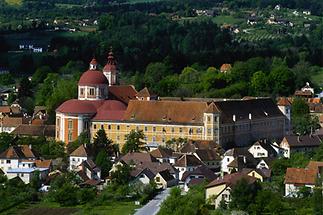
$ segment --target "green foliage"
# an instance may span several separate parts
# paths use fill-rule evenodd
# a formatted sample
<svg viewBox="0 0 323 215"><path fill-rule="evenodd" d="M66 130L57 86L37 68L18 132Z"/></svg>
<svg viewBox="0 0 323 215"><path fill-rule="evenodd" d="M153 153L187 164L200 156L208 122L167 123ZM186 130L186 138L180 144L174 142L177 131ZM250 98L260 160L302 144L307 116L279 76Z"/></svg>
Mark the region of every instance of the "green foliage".
<svg viewBox="0 0 323 215"><path fill-rule="evenodd" d="M101 150L105 150L110 149L109 152L112 152L112 140L108 139L106 133L104 129L99 129L95 135L94 139L93 140L93 144L95 153L95 157L99 152Z"/></svg>
<svg viewBox="0 0 323 215"><path fill-rule="evenodd" d="M111 173L112 182L118 185L124 185L128 184L131 178L130 174L131 168L129 165L123 164L121 165L117 165L116 170Z"/></svg>
<svg viewBox="0 0 323 215"><path fill-rule="evenodd" d="M255 200L255 202L251 204L249 211L253 214L257 215L260 214L280 214L285 210L284 206L282 202L281 194L280 193L276 193L268 190L260 190L262 191L258 191Z"/></svg>
<svg viewBox="0 0 323 215"><path fill-rule="evenodd" d="M5 132L1 132L3 133L0 133L0 152L2 152L6 150L11 145L15 145L16 141L16 138L11 134Z"/></svg>
<svg viewBox="0 0 323 215"><path fill-rule="evenodd" d="M7 85L14 84L15 82L15 81L12 75L10 73L8 74L4 74L0 75L0 85Z"/></svg>
<svg viewBox="0 0 323 215"><path fill-rule="evenodd" d="M257 192L259 188L257 185L253 184L250 185L246 179L242 178L241 180L237 182L231 191L230 196L231 196L231 200L228 206L232 209L236 209L244 211L248 211L250 210L249 205L253 203L255 199Z"/></svg>
<svg viewBox="0 0 323 215"><path fill-rule="evenodd" d="M129 134L125 135L126 141L122 149L122 153L125 154L129 152L138 152L146 150L145 143L143 141L145 137L145 136L142 130L137 131L133 130L131 130Z"/></svg>
<svg viewBox="0 0 323 215"><path fill-rule="evenodd" d="M316 185L313 191L312 204L313 204L312 209L313 207L313 213L314 215L318 215L323 214L323 196L322 191L323 193L322 184L322 176L317 179Z"/></svg>
<svg viewBox="0 0 323 215"><path fill-rule="evenodd" d="M308 134L312 132L316 129L320 127L318 118L314 116L311 116L309 112L309 107L305 100L301 98L296 98L293 100L292 107L292 119L293 129L294 133L301 135Z"/></svg>
<svg viewBox="0 0 323 215"><path fill-rule="evenodd" d="M180 188L176 187L171 189L170 195L162 204L159 212L158 215L166 215L170 214L175 215L204 215L208 214L208 210L205 207L205 191L204 184L196 186L195 186L191 188L190 189L186 195L181 195L181 191Z"/></svg>
<svg viewBox="0 0 323 215"><path fill-rule="evenodd" d="M95 161L96 165L98 165L101 169L101 177L103 178L107 177L112 166L112 163L109 158L108 155L105 150L101 150L97 155Z"/></svg>

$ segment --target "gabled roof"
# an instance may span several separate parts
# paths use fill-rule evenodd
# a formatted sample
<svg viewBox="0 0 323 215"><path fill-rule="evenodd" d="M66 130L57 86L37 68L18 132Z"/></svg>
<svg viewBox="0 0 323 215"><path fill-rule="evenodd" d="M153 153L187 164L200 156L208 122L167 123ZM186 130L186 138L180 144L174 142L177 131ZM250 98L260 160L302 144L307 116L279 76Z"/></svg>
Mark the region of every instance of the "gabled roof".
<svg viewBox="0 0 323 215"><path fill-rule="evenodd" d="M321 141L319 137L315 135L305 135L301 136L293 135L289 135L284 137L283 142L285 139L288 143L290 147L316 147L320 145L321 143Z"/></svg>
<svg viewBox="0 0 323 215"><path fill-rule="evenodd" d="M205 165L194 155L189 154L185 154L179 159L178 159L174 165L175 166L183 167L194 166Z"/></svg>
<svg viewBox="0 0 323 215"><path fill-rule="evenodd" d="M20 146L10 146L7 150L0 154L0 158L5 159L28 159L32 158L34 159L39 155L27 145L22 145Z"/></svg>
<svg viewBox="0 0 323 215"><path fill-rule="evenodd" d="M242 179L244 179L249 183L247 184L252 184L256 182L257 179L254 177L249 176L246 174L241 172L237 172L237 173L228 174L226 175L222 178L218 178L214 180L205 187L208 188L213 187L224 184L227 186L233 188L236 183Z"/></svg>
<svg viewBox="0 0 323 215"><path fill-rule="evenodd" d="M156 175L157 173L162 171L167 170L172 174L175 174L177 171L172 165L168 163L150 162L143 162L145 163L141 163L137 165L136 165L135 169L139 169L141 170L146 168L148 169Z"/></svg>
<svg viewBox="0 0 323 215"><path fill-rule="evenodd" d="M323 166L323 162L317 161L310 161L307 166L307 169L313 169L318 171L320 167L321 169Z"/></svg>
<svg viewBox="0 0 323 215"><path fill-rule="evenodd" d="M214 103L213 101L208 107L205 112L206 113L220 113L220 111Z"/></svg>
<svg viewBox="0 0 323 215"><path fill-rule="evenodd" d="M184 181L190 176L203 176L208 180L213 180L217 177L214 173L214 172L209 169L209 168L204 165L201 165L192 171L188 171L184 172L184 173L181 180Z"/></svg>
<svg viewBox="0 0 323 215"><path fill-rule="evenodd" d="M121 158L120 160L124 161L125 163L129 165L132 162L137 165L138 164L148 163L155 162L156 160L153 156L148 153L134 152L132 153L128 153L122 157Z"/></svg>
<svg viewBox="0 0 323 215"><path fill-rule="evenodd" d="M170 173L168 170L162 170L164 171L160 171L159 174L166 182L173 180L174 180L174 178Z"/></svg>
<svg viewBox="0 0 323 215"><path fill-rule="evenodd" d="M144 88L137 93L136 97L150 97L151 95L151 94L146 86L145 88Z"/></svg>
<svg viewBox="0 0 323 215"><path fill-rule="evenodd" d="M36 167L41 168L50 168L52 163L52 160L35 160L35 163Z"/></svg>
<svg viewBox="0 0 323 215"><path fill-rule="evenodd" d="M277 103L278 106L291 106L291 102L285 97L281 97L281 99L280 97Z"/></svg>
<svg viewBox="0 0 323 215"><path fill-rule="evenodd" d="M146 175L151 181L155 176L155 175L151 170L147 168L141 169L135 168L137 169L132 170L130 173L131 176L133 177L137 177L141 175L142 174Z"/></svg>
<svg viewBox="0 0 323 215"><path fill-rule="evenodd" d="M277 147L273 145L269 142L270 141L266 142L261 140L256 141L252 146L251 145L249 149L254 146L258 146L257 145L262 147L263 148L267 151L269 156L276 156L277 154L277 153L273 147Z"/></svg>
<svg viewBox="0 0 323 215"><path fill-rule="evenodd" d="M108 87L109 97L109 98L113 98L118 100L124 103L124 104L128 104L130 100L136 99L137 92L133 85L113 85Z"/></svg>
<svg viewBox="0 0 323 215"><path fill-rule="evenodd" d="M250 172L254 171L256 172L264 178L269 178L271 173L270 169L269 171L266 171L267 169L264 171L262 171L261 169L245 168L244 168L240 171L245 174L249 174Z"/></svg>
<svg viewBox="0 0 323 215"><path fill-rule="evenodd" d="M151 155L156 158L166 158L173 157L172 155L173 151L170 149L158 147L158 148L150 152Z"/></svg>
<svg viewBox="0 0 323 215"><path fill-rule="evenodd" d="M92 153L93 151L91 146L86 144L83 144L81 145L70 154L70 156L81 157L88 157L92 156Z"/></svg>
<svg viewBox="0 0 323 215"><path fill-rule="evenodd" d="M20 135L33 136L42 136L51 137L55 137L55 125L35 125L25 124L21 124L12 131L12 134Z"/></svg>
<svg viewBox="0 0 323 215"><path fill-rule="evenodd" d="M284 184L296 184L300 186L303 185L315 185L317 176L317 170L313 169L295 168L287 168Z"/></svg>
<svg viewBox="0 0 323 215"><path fill-rule="evenodd" d="M220 66L220 71L223 72L228 71L232 68L231 64L222 64L221 68Z"/></svg>
<svg viewBox="0 0 323 215"><path fill-rule="evenodd" d="M208 161L221 160L221 155L217 150L213 149L197 149L195 152L198 157L199 157L201 161Z"/></svg>

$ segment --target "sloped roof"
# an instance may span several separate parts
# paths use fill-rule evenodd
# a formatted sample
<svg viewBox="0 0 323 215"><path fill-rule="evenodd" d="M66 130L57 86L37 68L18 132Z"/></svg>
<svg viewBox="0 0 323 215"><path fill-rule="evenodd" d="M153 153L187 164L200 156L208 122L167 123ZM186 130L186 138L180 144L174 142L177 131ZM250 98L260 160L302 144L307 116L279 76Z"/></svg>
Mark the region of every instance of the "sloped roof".
<svg viewBox="0 0 323 215"><path fill-rule="evenodd" d="M52 164L52 160L35 160L35 163L36 167L41 168L50 168L51 164Z"/></svg>
<svg viewBox="0 0 323 215"><path fill-rule="evenodd" d="M152 101L148 101L130 100L127 110L124 116L124 120L130 121L145 122L159 122L166 123L196 124L203 124L203 114L208 106L206 102L182 101L160 101L156 100Z"/></svg>
<svg viewBox="0 0 323 215"><path fill-rule="evenodd" d="M135 169L143 169L147 168L148 169L156 175L157 173L162 171L167 170L172 174L175 174L177 171L172 165L168 163L150 162L144 162L136 165Z"/></svg>
<svg viewBox="0 0 323 215"><path fill-rule="evenodd" d="M194 155L189 154L185 154L179 159L178 159L174 165L175 166L183 167L194 166L205 165Z"/></svg>
<svg viewBox="0 0 323 215"><path fill-rule="evenodd" d="M268 141L269 142L265 142L263 141L259 140L255 142L250 148L253 146L258 145L265 149L268 153L268 154L272 156L276 156L277 154L277 153L273 147L275 147Z"/></svg>
<svg viewBox="0 0 323 215"><path fill-rule="evenodd" d="M230 187L234 187L235 184L242 179L244 179L249 183L247 184L252 184L258 180L254 177L248 176L247 174L240 172L235 172L237 173L228 174L221 178L218 178L209 183L206 187L208 188L211 187L217 186L223 184L225 184Z"/></svg>
<svg viewBox="0 0 323 215"><path fill-rule="evenodd" d="M168 170L162 170L164 171L160 171L159 174L165 181L169 181L174 180L174 178L170 173Z"/></svg>
<svg viewBox="0 0 323 215"><path fill-rule="evenodd" d="M285 97L281 97L281 99L280 97L277 103L278 106L291 106L291 102Z"/></svg>
<svg viewBox="0 0 323 215"><path fill-rule="evenodd" d="M313 169L318 171L318 169L323 167L323 162L321 161L310 161L307 166L307 169Z"/></svg>
<svg viewBox="0 0 323 215"><path fill-rule="evenodd" d="M151 155L156 158L166 158L173 157L172 155L173 151L170 149L158 147L158 148L150 152Z"/></svg>
<svg viewBox="0 0 323 215"><path fill-rule="evenodd" d="M10 146L7 150L0 154L0 158L9 159L21 159L36 158L38 155L34 150L30 149L31 148L27 145L22 145L20 146Z"/></svg>
<svg viewBox="0 0 323 215"><path fill-rule="evenodd" d="M12 131L12 134L21 135L38 136L55 137L55 125L35 125L23 124L21 125L20 125Z"/></svg>
<svg viewBox="0 0 323 215"><path fill-rule="evenodd" d="M208 107L205 112L206 113L220 113L220 111L214 103L213 101Z"/></svg>
<svg viewBox="0 0 323 215"><path fill-rule="evenodd" d="M83 145L81 145L70 154L70 156L81 157L90 157L92 154L92 147L89 145L81 144Z"/></svg>
<svg viewBox="0 0 323 215"><path fill-rule="evenodd" d="M142 169L138 168L135 169L130 172L130 175L133 177L137 177L142 174L145 174L150 180L154 178L155 176L155 175L150 169L146 168Z"/></svg>
<svg viewBox="0 0 323 215"><path fill-rule="evenodd" d="M221 155L217 150L213 149L197 149L195 152L199 158L203 161L210 161L219 160L221 159Z"/></svg>
<svg viewBox="0 0 323 215"><path fill-rule="evenodd" d="M145 88L144 88L138 92L136 96L139 97L150 97L151 95L151 94L146 86Z"/></svg>
<svg viewBox="0 0 323 215"><path fill-rule="evenodd" d="M317 174L317 170L313 169L295 168L287 168L286 174L285 175L285 179L284 183L287 184L291 184L304 185L308 184L311 185L315 185L316 181Z"/></svg>
<svg viewBox="0 0 323 215"><path fill-rule="evenodd" d="M136 152L132 152L134 153L127 153L126 155L122 156L120 160L124 161L125 163L130 164L132 162L134 162L134 164L148 163L155 162L156 160L153 156L148 153Z"/></svg>
<svg viewBox="0 0 323 215"><path fill-rule="evenodd" d="M136 90L133 85L113 85L108 87L109 97L110 99L113 98L118 100L124 103L124 104L128 104L130 100L136 100L136 96L138 92Z"/></svg>
<svg viewBox="0 0 323 215"><path fill-rule="evenodd" d="M320 145L321 143L321 141L319 137L315 135L305 135L301 136L293 135L287 135L289 136L285 136L283 142L285 139L288 143L290 147L316 147Z"/></svg>
<svg viewBox="0 0 323 215"><path fill-rule="evenodd" d="M222 71L222 72L230 70L232 68L231 64L222 64L221 68L220 66L220 71Z"/></svg>
<svg viewBox="0 0 323 215"><path fill-rule="evenodd" d="M192 171L188 171L184 172L184 173L181 180L183 181L187 180L185 179L192 175L204 176L205 178L209 180L213 180L217 177L214 173L214 172L209 169L209 168L204 165L202 165L198 167Z"/></svg>

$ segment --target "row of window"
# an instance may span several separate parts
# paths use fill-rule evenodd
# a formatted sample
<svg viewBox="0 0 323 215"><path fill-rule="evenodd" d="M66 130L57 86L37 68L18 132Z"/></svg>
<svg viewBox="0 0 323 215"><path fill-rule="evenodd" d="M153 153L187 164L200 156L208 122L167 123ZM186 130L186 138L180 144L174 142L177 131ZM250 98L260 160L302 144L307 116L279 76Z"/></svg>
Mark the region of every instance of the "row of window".
<svg viewBox="0 0 323 215"><path fill-rule="evenodd" d="M202 134L202 129L200 128L194 129L189 127L188 134L194 134L194 133L198 134ZM157 131L157 127L153 126L151 129L152 132L156 132ZM148 127L146 126L145 125L143 131L148 132ZM178 128L178 130L181 134L183 132L183 128ZM162 130L162 132L166 133L167 132L166 128L163 127ZM112 128L112 125L108 125L107 128L109 130L113 129ZM171 130L172 133L174 133L176 128L172 127ZM102 123L100 126L100 129L104 129L104 125ZM140 126L136 126L136 129L137 131L140 130ZM96 124L94 124L93 127L95 129L97 129L98 128ZM117 125L116 128L118 130L120 130L120 125ZM127 124L127 128L130 128L129 124L128 126Z"/></svg>

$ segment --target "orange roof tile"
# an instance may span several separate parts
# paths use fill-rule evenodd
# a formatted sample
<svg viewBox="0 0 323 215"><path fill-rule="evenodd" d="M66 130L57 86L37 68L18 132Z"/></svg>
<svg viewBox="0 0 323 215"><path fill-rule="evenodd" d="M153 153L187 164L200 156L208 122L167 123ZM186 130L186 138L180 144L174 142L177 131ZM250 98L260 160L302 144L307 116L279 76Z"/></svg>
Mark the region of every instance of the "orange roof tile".
<svg viewBox="0 0 323 215"><path fill-rule="evenodd" d="M278 106L291 106L291 104L289 100L285 97L281 97L281 99L280 97L277 103Z"/></svg>
<svg viewBox="0 0 323 215"><path fill-rule="evenodd" d="M303 185L307 184L314 185L316 181L317 174L317 170L313 169L295 168L287 168L284 184L294 184Z"/></svg>
<svg viewBox="0 0 323 215"><path fill-rule="evenodd" d="M222 64L221 68L220 66L220 71L223 72L229 71L232 67L231 64Z"/></svg>

